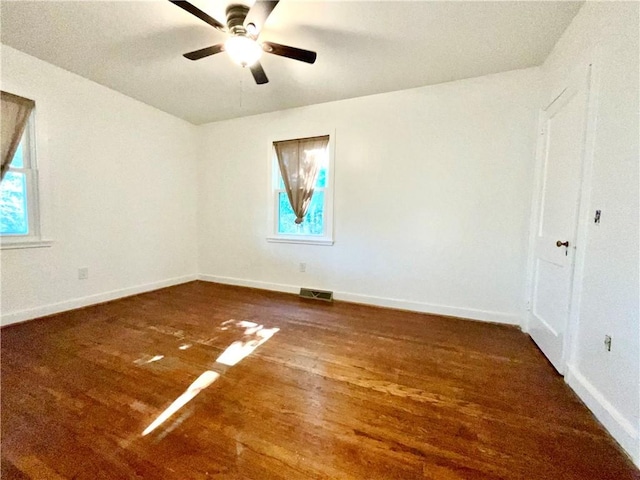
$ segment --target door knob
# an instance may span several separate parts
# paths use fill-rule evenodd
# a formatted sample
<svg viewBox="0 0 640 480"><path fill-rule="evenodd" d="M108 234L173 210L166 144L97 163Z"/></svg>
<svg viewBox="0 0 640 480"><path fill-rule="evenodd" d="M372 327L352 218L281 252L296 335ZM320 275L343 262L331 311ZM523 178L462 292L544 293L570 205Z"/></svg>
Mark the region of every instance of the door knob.
<svg viewBox="0 0 640 480"><path fill-rule="evenodd" d="M568 241L562 242L559 239L556 243L557 248L558 247L563 247L561 246L567 247L569 246L569 242Z"/></svg>

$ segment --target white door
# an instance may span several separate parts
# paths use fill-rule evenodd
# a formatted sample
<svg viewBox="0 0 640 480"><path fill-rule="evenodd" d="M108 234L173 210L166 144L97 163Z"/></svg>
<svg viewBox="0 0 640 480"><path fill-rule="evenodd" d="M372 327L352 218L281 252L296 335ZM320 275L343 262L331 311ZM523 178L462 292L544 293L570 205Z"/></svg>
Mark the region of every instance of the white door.
<svg viewBox="0 0 640 480"><path fill-rule="evenodd" d="M570 311L576 234L579 208L585 135L588 92L588 76L583 74L580 79L569 84L543 111L541 136L540 160L542 164L533 247L532 283L530 305L529 332L531 336L559 373L564 373L565 356L565 340Z"/></svg>

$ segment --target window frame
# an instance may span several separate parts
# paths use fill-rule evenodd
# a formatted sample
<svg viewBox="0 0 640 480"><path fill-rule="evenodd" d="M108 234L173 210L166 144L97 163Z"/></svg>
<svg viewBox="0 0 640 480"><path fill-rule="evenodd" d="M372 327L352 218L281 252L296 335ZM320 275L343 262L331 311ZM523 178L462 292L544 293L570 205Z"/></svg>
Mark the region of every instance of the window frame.
<svg viewBox="0 0 640 480"><path fill-rule="evenodd" d="M35 121L36 117L36 107L30 114L20 142L22 146L23 167L14 167L10 165L7 173L12 172L22 173L25 175L28 235L20 235L6 234L0 235L0 249L10 249L44 247L50 246L52 242L47 240L43 240L42 233L41 196L41 185L38 167L38 153Z"/></svg>
<svg viewBox="0 0 640 480"><path fill-rule="evenodd" d="M335 133L335 129L320 128L320 129L290 132L269 139L268 148L269 173L268 194L268 229L267 242L286 243L330 246L334 244L333 217L334 201ZM323 226L323 235L298 234L278 234L279 194L287 191L279 186L281 176L275 151L274 142L301 139L322 136L330 136L327 148L328 163L325 186L324 188L314 189L314 194L319 191L324 191Z"/></svg>

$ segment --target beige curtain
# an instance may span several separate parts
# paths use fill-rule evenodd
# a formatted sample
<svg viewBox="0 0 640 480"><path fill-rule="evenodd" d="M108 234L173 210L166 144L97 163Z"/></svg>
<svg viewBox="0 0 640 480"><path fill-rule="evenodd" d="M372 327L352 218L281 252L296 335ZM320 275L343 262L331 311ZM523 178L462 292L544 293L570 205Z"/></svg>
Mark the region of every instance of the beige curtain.
<svg viewBox="0 0 640 480"><path fill-rule="evenodd" d="M295 224L302 223L309 207L320 168L321 158L325 153L329 140L329 136L324 136L278 142L274 142L277 157L281 173L290 204L296 216Z"/></svg>
<svg viewBox="0 0 640 480"><path fill-rule="evenodd" d="M1 94L1 107L0 111L1 119L1 129L0 133L1 149L1 160L0 179L2 179L7 171L20 142L30 114L36 103L32 100L28 99L2 91Z"/></svg>

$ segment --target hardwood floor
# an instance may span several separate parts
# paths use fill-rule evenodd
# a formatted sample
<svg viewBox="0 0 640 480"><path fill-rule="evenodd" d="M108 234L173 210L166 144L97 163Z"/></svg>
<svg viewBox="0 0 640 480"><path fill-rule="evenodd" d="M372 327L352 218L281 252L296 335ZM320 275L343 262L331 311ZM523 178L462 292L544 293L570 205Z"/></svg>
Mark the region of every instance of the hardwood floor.
<svg viewBox="0 0 640 480"><path fill-rule="evenodd" d="M512 327L341 303L332 304L303 300L291 295L195 282L2 329L1 333L2 479L341 479L580 479L639 479L640 474L524 334ZM184 405L154 429L154 421L176 400Z"/></svg>

